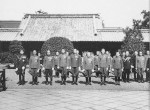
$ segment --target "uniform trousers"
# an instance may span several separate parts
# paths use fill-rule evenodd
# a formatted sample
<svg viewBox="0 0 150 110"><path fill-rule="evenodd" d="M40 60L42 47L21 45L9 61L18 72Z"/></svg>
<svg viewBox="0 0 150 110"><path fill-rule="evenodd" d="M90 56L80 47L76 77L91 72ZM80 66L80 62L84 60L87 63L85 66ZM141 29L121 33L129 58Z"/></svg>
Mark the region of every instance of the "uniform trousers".
<svg viewBox="0 0 150 110"><path fill-rule="evenodd" d="M71 68L72 76L72 80L73 82L77 82L78 80L79 68L77 67L73 67Z"/></svg>
<svg viewBox="0 0 150 110"><path fill-rule="evenodd" d="M86 69L85 71L86 83L87 85L87 83L91 83L91 78L92 70L90 69Z"/></svg>
<svg viewBox="0 0 150 110"><path fill-rule="evenodd" d="M52 80L52 71L53 73L52 69L47 69L46 68L45 73L46 82L48 82L48 77L50 77L51 82Z"/></svg>
<svg viewBox="0 0 150 110"><path fill-rule="evenodd" d="M150 70L146 70L146 81L150 81Z"/></svg>
<svg viewBox="0 0 150 110"><path fill-rule="evenodd" d="M130 69L124 69L124 74L123 72L124 76L123 74L124 78L124 82L125 81L129 82L130 71L131 73Z"/></svg>
<svg viewBox="0 0 150 110"><path fill-rule="evenodd" d="M137 71L139 79L137 80L142 81L143 81L143 77L144 69L142 68L137 68Z"/></svg>
<svg viewBox="0 0 150 110"><path fill-rule="evenodd" d="M18 70L19 78L19 82L24 82L25 80L25 70L19 69Z"/></svg>

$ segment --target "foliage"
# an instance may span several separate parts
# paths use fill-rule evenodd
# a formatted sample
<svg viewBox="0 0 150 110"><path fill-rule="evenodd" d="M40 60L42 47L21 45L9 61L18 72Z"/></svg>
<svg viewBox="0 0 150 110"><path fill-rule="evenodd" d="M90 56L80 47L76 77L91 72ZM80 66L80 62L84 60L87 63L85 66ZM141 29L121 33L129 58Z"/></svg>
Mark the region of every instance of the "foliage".
<svg viewBox="0 0 150 110"><path fill-rule="evenodd" d="M23 47L21 42L16 40L13 41L11 41L9 47L9 49L10 53L15 54L19 54L20 50L24 49L23 50L25 49Z"/></svg>
<svg viewBox="0 0 150 110"><path fill-rule="evenodd" d="M18 57L17 57L19 54L20 50L24 49L23 50L25 49L23 47L21 42L16 40L13 41L11 41L9 47L9 51L7 52L0 53L1 64L2 63L12 63L16 65Z"/></svg>
<svg viewBox="0 0 150 110"><path fill-rule="evenodd" d="M5 63L6 60L10 53L8 52L2 52L4 53L0 53L0 57L1 63Z"/></svg>
<svg viewBox="0 0 150 110"><path fill-rule="evenodd" d="M122 47L121 45L122 51L129 51L131 54L135 51L140 51L144 52L145 50L145 46L143 42L143 37L141 33L141 30L137 29L126 28L124 31L125 35L126 35L123 42L123 43Z"/></svg>
<svg viewBox="0 0 150 110"><path fill-rule="evenodd" d="M149 29L150 27L149 28L150 24L150 11L143 10L141 13L143 15L143 19L141 20L137 20L133 19L133 28L138 29Z"/></svg>
<svg viewBox="0 0 150 110"><path fill-rule="evenodd" d="M72 53L73 52L73 48L74 48L72 43L69 39L62 37L53 37L51 38L46 41L45 42L42 46L41 51L42 56L46 55L46 51L49 50L50 50L52 55L55 55L56 52L61 52L62 49L65 49L67 52Z"/></svg>
<svg viewBox="0 0 150 110"><path fill-rule="evenodd" d="M137 20L133 19L133 27L132 29L128 27L127 28L123 30L125 34L125 37L123 41L123 45L121 46L121 50L124 51L129 51L131 54L135 51L140 51L145 52L145 46L143 42L143 38L144 39L141 32L141 29L148 29L149 27L149 18L150 14L149 10L147 13L144 9L141 13L143 14L143 20Z"/></svg>

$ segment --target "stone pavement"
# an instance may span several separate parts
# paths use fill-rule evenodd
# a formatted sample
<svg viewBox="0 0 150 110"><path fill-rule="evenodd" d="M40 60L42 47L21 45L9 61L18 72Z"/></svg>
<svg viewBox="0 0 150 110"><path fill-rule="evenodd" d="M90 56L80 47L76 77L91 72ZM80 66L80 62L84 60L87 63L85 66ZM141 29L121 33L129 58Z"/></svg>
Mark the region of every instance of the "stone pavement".
<svg viewBox="0 0 150 110"><path fill-rule="evenodd" d="M149 101L149 91L116 91L110 90L112 91L106 90L59 90L39 89L9 89L6 91L0 92L0 110L150 110Z"/></svg>
<svg viewBox="0 0 150 110"><path fill-rule="evenodd" d="M79 85L71 85L71 77L67 79L67 85L60 85L60 78L54 78L52 86L43 84L43 81L45 81L45 77L39 78L39 85L32 85L30 84L31 78L32 80L31 76L27 71L26 74L26 79L27 83L26 84L22 86L17 84L18 80L18 76L16 75L14 70L8 69L10 70L6 70L6 78L7 80L6 85L8 89L5 91L0 92L0 110L150 110L150 92L149 94L150 87L149 83L145 82L146 83L139 83L132 81L129 83L125 83L121 82L121 86L118 86L114 85L114 78L112 74L111 73L111 77L106 80L108 81L106 86L100 86L99 81L101 80L98 78L92 77L92 85L90 86L86 86L84 82L85 82L85 78L81 75L79 79ZM131 73L131 80L133 79L133 75Z"/></svg>

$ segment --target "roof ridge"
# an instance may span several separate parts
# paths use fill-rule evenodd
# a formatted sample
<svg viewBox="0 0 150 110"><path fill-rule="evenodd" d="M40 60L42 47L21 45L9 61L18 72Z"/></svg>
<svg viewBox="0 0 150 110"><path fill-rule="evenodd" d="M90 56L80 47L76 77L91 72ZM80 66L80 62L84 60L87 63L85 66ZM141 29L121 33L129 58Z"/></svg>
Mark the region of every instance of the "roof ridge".
<svg viewBox="0 0 150 110"><path fill-rule="evenodd" d="M16 28L0 28L0 32L19 32L23 29Z"/></svg>
<svg viewBox="0 0 150 110"><path fill-rule="evenodd" d="M35 17L43 18L47 17L50 18L48 17L53 18L64 18L62 17L67 18L75 18L73 17L78 18L78 17L81 18L92 18L93 16L94 15L96 16L94 17L98 18L101 16L99 14L25 14L24 17L25 18L26 18L30 15L32 17L30 18Z"/></svg>

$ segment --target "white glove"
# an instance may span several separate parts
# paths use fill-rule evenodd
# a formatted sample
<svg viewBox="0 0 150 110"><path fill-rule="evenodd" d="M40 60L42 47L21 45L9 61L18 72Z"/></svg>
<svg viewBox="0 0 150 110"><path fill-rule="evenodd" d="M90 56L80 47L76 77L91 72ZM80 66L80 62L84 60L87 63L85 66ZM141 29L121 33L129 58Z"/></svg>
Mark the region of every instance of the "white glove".
<svg viewBox="0 0 150 110"><path fill-rule="evenodd" d="M134 68L133 64L132 66L131 64L131 68Z"/></svg>
<svg viewBox="0 0 150 110"><path fill-rule="evenodd" d="M23 70L26 68L23 66L22 69Z"/></svg>
<svg viewBox="0 0 150 110"><path fill-rule="evenodd" d="M92 72L94 72L94 69L92 69Z"/></svg>
<svg viewBox="0 0 150 110"><path fill-rule="evenodd" d="M147 72L149 69L150 68L147 68Z"/></svg>
<svg viewBox="0 0 150 110"><path fill-rule="evenodd" d="M108 69L109 68L106 68L106 72Z"/></svg>
<svg viewBox="0 0 150 110"><path fill-rule="evenodd" d="M86 70L84 69L81 71L84 72Z"/></svg>
<svg viewBox="0 0 150 110"><path fill-rule="evenodd" d="M81 70L80 66L79 68L79 72Z"/></svg>
<svg viewBox="0 0 150 110"><path fill-rule="evenodd" d="M36 71L39 72L39 69Z"/></svg>
<svg viewBox="0 0 150 110"><path fill-rule="evenodd" d="M114 71L114 69L111 70Z"/></svg>
<svg viewBox="0 0 150 110"><path fill-rule="evenodd" d="M18 68L16 68L15 71L18 71Z"/></svg>
<svg viewBox="0 0 150 110"><path fill-rule="evenodd" d="M43 71L46 69L43 67L42 70Z"/></svg>

